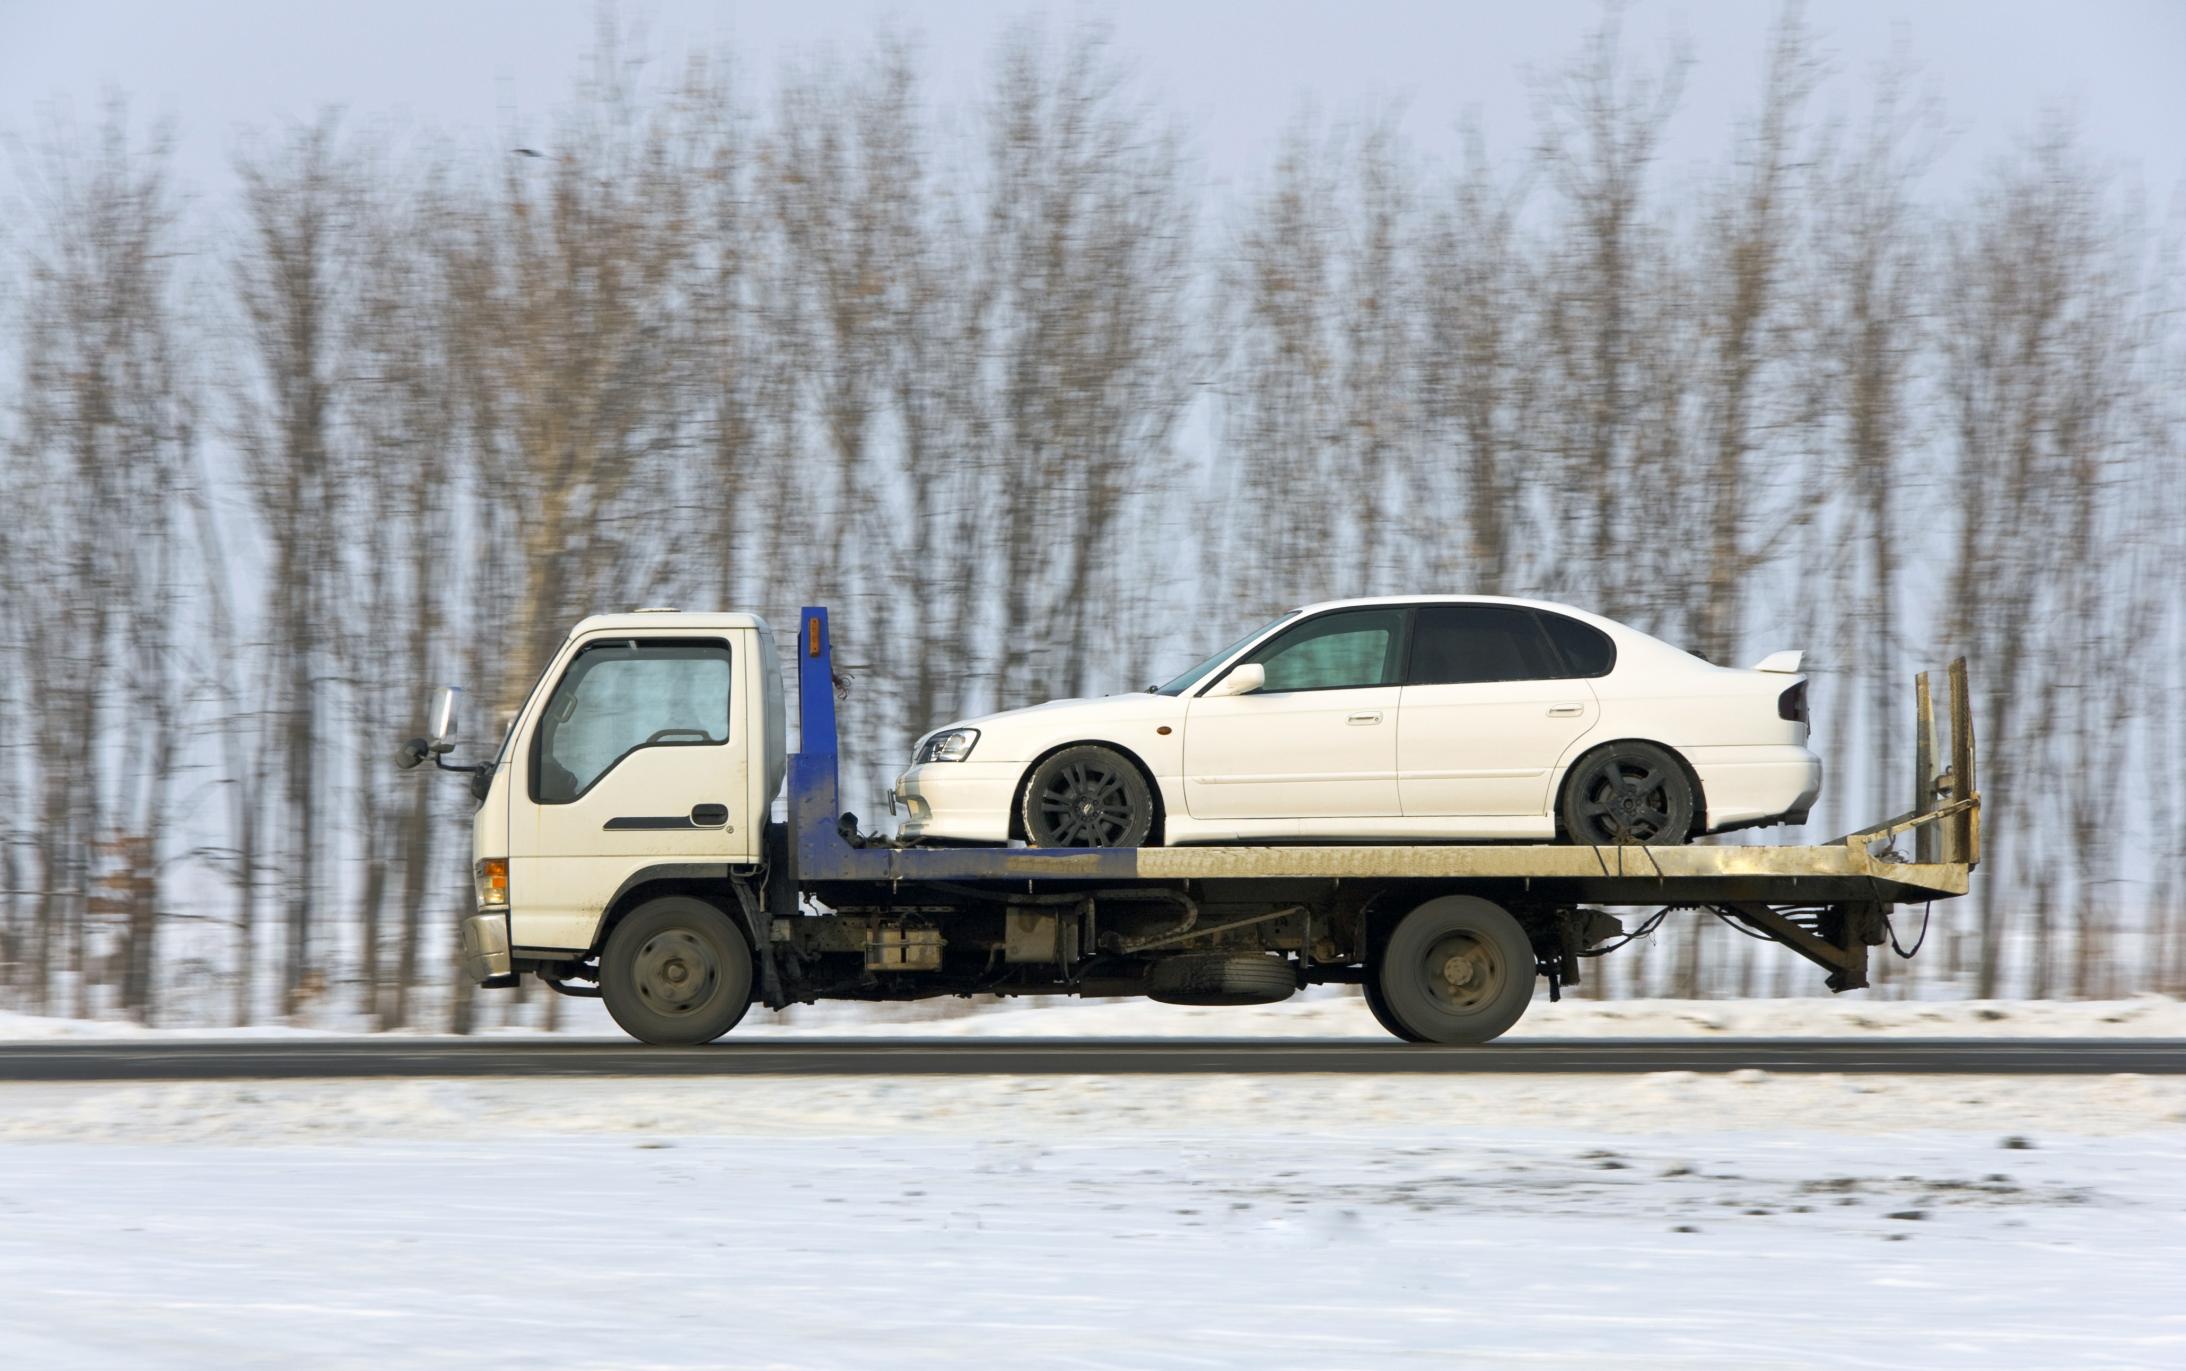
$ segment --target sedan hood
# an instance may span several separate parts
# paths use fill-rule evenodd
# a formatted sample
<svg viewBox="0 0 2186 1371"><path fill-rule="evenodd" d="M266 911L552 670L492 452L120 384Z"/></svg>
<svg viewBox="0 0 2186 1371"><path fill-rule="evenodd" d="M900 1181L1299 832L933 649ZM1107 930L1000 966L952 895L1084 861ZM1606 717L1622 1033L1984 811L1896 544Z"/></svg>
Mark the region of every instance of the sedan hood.
<svg viewBox="0 0 2186 1371"><path fill-rule="evenodd" d="M1177 697L1141 692L1100 697L1058 700L954 721L921 736L919 743L936 733L959 728L977 729L981 735L972 757L981 761L1024 761L1059 742L1109 739L1118 726L1181 722L1187 702Z"/></svg>

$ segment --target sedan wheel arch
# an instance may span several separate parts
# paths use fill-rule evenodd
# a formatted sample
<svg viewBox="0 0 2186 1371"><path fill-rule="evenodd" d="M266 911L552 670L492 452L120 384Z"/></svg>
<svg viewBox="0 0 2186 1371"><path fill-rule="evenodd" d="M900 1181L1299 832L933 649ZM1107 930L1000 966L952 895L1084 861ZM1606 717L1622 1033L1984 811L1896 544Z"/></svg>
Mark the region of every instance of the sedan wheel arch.
<svg viewBox="0 0 2186 1371"><path fill-rule="evenodd" d="M1583 739L1559 770L1551 796L1550 816L1555 821L1558 839L1568 839L1562 819L1566 794L1582 762L1599 752L1622 745L1643 744L1660 749L1677 763L1692 791L1694 806L1691 837L1700 837L1710 832L1706 794L1696 769L1679 748L1647 738L1630 737L1603 741Z"/></svg>
<svg viewBox="0 0 2186 1371"><path fill-rule="evenodd" d="M1043 750L1027 762L1011 793L1008 834L1012 839L1028 839L1023 816L1025 794L1035 773L1046 760L1070 748L1084 746L1101 747L1116 753L1135 768L1144 780L1152 797L1153 811L1152 826L1146 841L1147 846L1161 846L1165 841L1166 798L1163 788L1141 756L1134 750L1112 739L1094 738L1078 738L1058 743Z"/></svg>

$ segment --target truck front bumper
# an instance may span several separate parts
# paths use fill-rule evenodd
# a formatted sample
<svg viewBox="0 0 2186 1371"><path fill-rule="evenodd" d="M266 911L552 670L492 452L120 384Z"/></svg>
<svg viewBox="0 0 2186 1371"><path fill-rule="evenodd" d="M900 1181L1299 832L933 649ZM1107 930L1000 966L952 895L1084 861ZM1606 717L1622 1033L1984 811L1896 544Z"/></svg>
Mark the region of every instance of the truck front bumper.
<svg viewBox="0 0 2186 1371"><path fill-rule="evenodd" d="M467 917L462 921L459 938L461 964L465 976L482 987L501 987L515 985L518 979L514 970L507 915L503 913L481 913Z"/></svg>

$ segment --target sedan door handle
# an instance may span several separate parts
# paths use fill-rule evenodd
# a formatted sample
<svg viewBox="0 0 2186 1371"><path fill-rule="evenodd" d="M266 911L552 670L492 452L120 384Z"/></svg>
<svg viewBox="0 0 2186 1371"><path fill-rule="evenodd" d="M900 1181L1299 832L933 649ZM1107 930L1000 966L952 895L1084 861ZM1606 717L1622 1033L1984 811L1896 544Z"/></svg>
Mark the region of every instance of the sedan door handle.
<svg viewBox="0 0 2186 1371"><path fill-rule="evenodd" d="M1378 724L1384 717L1380 711L1370 711L1350 714L1346 722L1352 725L1367 725Z"/></svg>
<svg viewBox="0 0 2186 1371"><path fill-rule="evenodd" d="M1553 705L1547 709L1548 717L1579 717L1584 714L1585 708L1583 704L1575 703Z"/></svg>

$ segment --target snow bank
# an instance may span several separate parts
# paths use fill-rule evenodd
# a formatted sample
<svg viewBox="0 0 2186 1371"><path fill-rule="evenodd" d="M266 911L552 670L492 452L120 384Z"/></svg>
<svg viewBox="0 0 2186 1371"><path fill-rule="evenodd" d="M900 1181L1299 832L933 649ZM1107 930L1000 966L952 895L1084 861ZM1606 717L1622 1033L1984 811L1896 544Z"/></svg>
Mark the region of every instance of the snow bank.
<svg viewBox="0 0 2186 1371"><path fill-rule="evenodd" d="M1750 1000L1587 1000L1569 997L1554 1005L1541 996L1509 1036L1512 1041L1600 1037L2149 1037L2186 1039L2186 1002L2153 995L2113 1001L1883 1000L1855 996ZM1245 1008L1192 1008L1135 1000L1082 1001L1059 997L1000 1001L929 1001L898 1005L828 1004L795 1007L779 1014L756 1009L735 1032L737 1038L818 1035L833 1037L969 1036L1022 1038L1199 1037L1386 1038L1357 994L1340 987L1318 987L1285 1003ZM150 1029L124 1022L47 1018L0 1012L0 1042L82 1037L269 1038L330 1035L326 1030L287 1027ZM564 1036L622 1037L596 1001L567 1000L562 1006ZM488 1029L491 1036L534 1033L530 1028Z"/></svg>
<svg viewBox="0 0 2186 1371"><path fill-rule="evenodd" d="M1847 1149L1915 1129L1948 1129L1997 1137L2031 1132L2113 1137L2186 1125L2186 1079L2164 1076L2050 1077L1782 1075L1750 1070L1724 1074L1401 1076L1181 1076L454 1079L351 1081L29 1084L0 1087L0 1143L214 1143L247 1147L427 1140L493 1141L537 1136L672 1135L823 1139L877 1134L1018 1137L1190 1129L1203 1134L1246 1134L1306 1125L1319 1135L1495 1126L1569 1128L1629 1136L1715 1130L1796 1129L1844 1137Z"/></svg>

